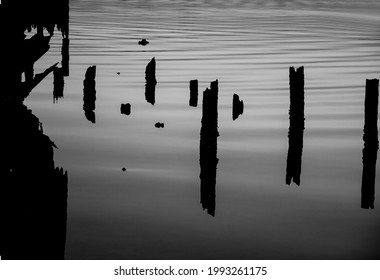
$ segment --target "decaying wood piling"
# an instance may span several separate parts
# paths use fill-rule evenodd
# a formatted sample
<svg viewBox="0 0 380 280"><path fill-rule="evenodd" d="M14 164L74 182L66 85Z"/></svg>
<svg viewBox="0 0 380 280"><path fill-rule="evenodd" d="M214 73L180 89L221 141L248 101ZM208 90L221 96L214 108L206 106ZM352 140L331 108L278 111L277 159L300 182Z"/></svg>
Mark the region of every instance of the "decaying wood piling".
<svg viewBox="0 0 380 280"><path fill-rule="evenodd" d="M366 79L365 98L365 109L364 132L363 138L364 142L363 155L362 159L363 163L362 183L361 190L361 207L367 209L374 209L375 191L376 165L377 159L377 152L379 147L378 134L378 128L377 124L378 118L378 108L379 86L379 79L367 80Z"/></svg>
<svg viewBox="0 0 380 280"><path fill-rule="evenodd" d="M96 73L96 66L95 65L89 67L86 72L84 81L83 82L84 86L83 93L83 109L85 113L86 118L93 123L95 123L96 122L95 117L95 111L96 91L95 87L96 83L95 79Z"/></svg>
<svg viewBox="0 0 380 280"><path fill-rule="evenodd" d="M156 76L156 63L155 58L154 56L148 64L147 63L145 74L146 83L145 88L145 95L146 101L152 104L153 106L155 103L155 87L157 83Z"/></svg>
<svg viewBox="0 0 380 280"><path fill-rule="evenodd" d="M242 115L244 110L244 104L242 100L240 100L239 96L236 94L234 94L233 97L232 115L232 119L235 120L240 116L238 115Z"/></svg>
<svg viewBox="0 0 380 280"><path fill-rule="evenodd" d="M57 102L59 100L57 99L63 98L64 82L63 68L57 67L56 66L53 73L54 75L54 80L53 85L54 83L53 92L53 103Z"/></svg>
<svg viewBox="0 0 380 280"><path fill-rule="evenodd" d="M303 135L305 126L304 109L304 68L299 66L298 70L291 66L289 70L290 99L289 119L290 123L288 136L289 140L289 146L287 159L286 178L286 184L290 185L291 181L295 182L299 187L300 183L301 167L302 163Z"/></svg>
<svg viewBox="0 0 380 280"><path fill-rule="evenodd" d="M211 82L210 89L207 88L203 93L202 116L200 138L200 170L201 192L201 203L204 210L207 210L208 214L215 216L216 181L216 171L218 162L217 153L217 137L219 136L218 127L218 80Z"/></svg>
<svg viewBox="0 0 380 280"><path fill-rule="evenodd" d="M190 93L189 106L196 107L197 107L198 103L198 80L191 80L190 83Z"/></svg>
<svg viewBox="0 0 380 280"><path fill-rule="evenodd" d="M61 54L62 58L61 63L63 71L63 76L67 77L68 75L69 77L69 42L70 42L68 38L63 38L62 41Z"/></svg>

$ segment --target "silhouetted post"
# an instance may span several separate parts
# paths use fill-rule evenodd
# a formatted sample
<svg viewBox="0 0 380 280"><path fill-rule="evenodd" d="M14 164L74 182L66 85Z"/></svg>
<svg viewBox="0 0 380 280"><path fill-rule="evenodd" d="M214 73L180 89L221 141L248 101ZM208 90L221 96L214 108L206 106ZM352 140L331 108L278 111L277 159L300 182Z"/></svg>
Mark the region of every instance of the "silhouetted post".
<svg viewBox="0 0 380 280"><path fill-rule="evenodd" d="M152 104L153 106L155 103L155 87L157 83L156 78L156 63L155 58L154 56L148 64L147 63L145 74L146 83L145 88L145 95L146 101Z"/></svg>
<svg viewBox="0 0 380 280"><path fill-rule="evenodd" d="M131 111L131 104L129 103L125 103L127 104L121 104L120 110L121 112L121 114L130 115Z"/></svg>
<svg viewBox="0 0 380 280"><path fill-rule="evenodd" d="M148 64L147 63L145 74L145 78L147 83L157 84L156 77L156 63L155 58L154 56Z"/></svg>
<svg viewBox="0 0 380 280"><path fill-rule="evenodd" d="M190 94L189 105L193 107L197 107L198 103L198 80L191 80L190 83Z"/></svg>
<svg viewBox="0 0 380 280"><path fill-rule="evenodd" d="M242 115L244 110L244 104L242 100L240 100L238 95L236 94L234 94L233 97L233 105L232 116L233 120L235 120L240 116L238 115Z"/></svg>
<svg viewBox="0 0 380 280"><path fill-rule="evenodd" d="M69 39L67 38L63 38L62 41L62 46L61 51L62 61L61 61L63 72L63 76L67 77L68 75L69 77Z"/></svg>
<svg viewBox="0 0 380 280"><path fill-rule="evenodd" d="M90 66L87 70L85 76L84 83L83 81L84 86L83 93L83 102L84 100L83 108L86 118L93 123L95 123L95 114L94 109L95 111L96 92L95 88L96 82L95 83L96 70L96 66Z"/></svg>
<svg viewBox="0 0 380 280"><path fill-rule="evenodd" d="M290 124L288 136L289 140L289 145L287 161L286 176L286 184L290 185L292 179L299 187L300 183L301 168L302 160L303 138L303 134L305 126L304 109L304 69L303 66L295 70L293 66L289 68L290 87L290 103L289 116Z"/></svg>
<svg viewBox="0 0 380 280"><path fill-rule="evenodd" d="M59 100L57 99L63 98L64 81L63 68L61 68L55 67L54 72L54 80L53 85L54 83L53 94L53 103L57 102Z"/></svg>
<svg viewBox="0 0 380 280"><path fill-rule="evenodd" d="M361 207L367 209L374 209L375 189L376 165L377 157L377 152L379 147L377 122L378 118L378 108L379 86L379 79L367 80L366 79L365 100L365 114L364 133L363 138L364 142L363 155L363 166L361 195Z"/></svg>
<svg viewBox="0 0 380 280"><path fill-rule="evenodd" d="M216 181L216 171L218 162L217 153L217 137L219 136L218 127L218 80L211 82L210 89L207 88L203 93L202 116L200 138L200 170L201 192L201 202L203 209L207 209L207 213L215 217L215 213Z"/></svg>

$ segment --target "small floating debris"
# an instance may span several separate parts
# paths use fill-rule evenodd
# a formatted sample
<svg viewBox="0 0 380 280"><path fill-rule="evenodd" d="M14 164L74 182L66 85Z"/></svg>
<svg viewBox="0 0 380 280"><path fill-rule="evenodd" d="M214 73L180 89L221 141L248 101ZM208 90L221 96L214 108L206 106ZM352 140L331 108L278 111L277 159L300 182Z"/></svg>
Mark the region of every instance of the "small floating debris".
<svg viewBox="0 0 380 280"><path fill-rule="evenodd" d="M143 39L139 41L138 44L144 46L150 43L145 39Z"/></svg>
<svg viewBox="0 0 380 280"><path fill-rule="evenodd" d="M131 111L131 104L129 103L125 103L127 104L121 104L120 110L121 112L121 114L130 115Z"/></svg>
<svg viewBox="0 0 380 280"><path fill-rule="evenodd" d="M120 72L117 72L117 75L120 75Z"/></svg>
<svg viewBox="0 0 380 280"><path fill-rule="evenodd" d="M155 125L156 128L164 128L164 123L157 122Z"/></svg>
<svg viewBox="0 0 380 280"><path fill-rule="evenodd" d="M127 170L124 166L121 170L124 172Z"/></svg>

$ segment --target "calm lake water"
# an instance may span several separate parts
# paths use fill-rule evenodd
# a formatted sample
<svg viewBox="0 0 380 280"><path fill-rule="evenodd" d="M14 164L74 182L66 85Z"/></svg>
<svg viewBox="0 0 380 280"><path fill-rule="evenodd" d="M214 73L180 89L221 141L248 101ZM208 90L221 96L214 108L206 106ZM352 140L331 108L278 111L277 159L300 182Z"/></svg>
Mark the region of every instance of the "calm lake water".
<svg viewBox="0 0 380 280"><path fill-rule="evenodd" d="M53 76L48 76L27 99L26 104L44 125L44 131L59 148L55 153L55 164L68 170L69 186L66 259L380 259L380 216L378 199L374 210L360 209L362 162L365 79L380 78L380 2L373 0L309 1L305 0L281 1L215 1L154 0L146 1L89 0L70 2L70 76L65 79L64 98L53 104ZM200 203L200 177L199 152L202 109L202 93L216 78L219 82L219 128L215 218L206 213ZM285 184L289 121L289 66L305 66L305 125L302 160L301 186ZM83 112L83 81L86 69L96 64L96 124L89 122ZM145 67L154 56L157 64L156 102L154 106L145 101ZM60 60L61 36L57 32L51 42L51 50L35 66L36 73ZM189 81L193 79L199 79L199 107L189 107ZM244 102L244 115L232 121L232 97L235 92ZM131 116L120 114L120 103L131 103ZM136 43L144 37L151 43L143 47ZM153 127L156 122L165 122L165 127L160 129ZM376 184L379 191L380 176L376 177Z"/></svg>

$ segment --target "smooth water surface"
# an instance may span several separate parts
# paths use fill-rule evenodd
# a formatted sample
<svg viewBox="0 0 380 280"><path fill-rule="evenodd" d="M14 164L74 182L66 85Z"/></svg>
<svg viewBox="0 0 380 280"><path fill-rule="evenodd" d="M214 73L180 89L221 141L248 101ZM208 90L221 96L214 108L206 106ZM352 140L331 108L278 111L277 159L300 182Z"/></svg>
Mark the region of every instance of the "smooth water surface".
<svg viewBox="0 0 380 280"><path fill-rule="evenodd" d="M378 1L255 1L187 1L152 0L148 1L89 0L70 2L70 77L65 79L64 98L53 104L52 75L45 79L25 102L44 125L44 131L60 147L55 152L55 162L69 171L69 187L66 259L375 259L379 258L380 217L377 200L373 211L360 208L362 165L365 79L380 78L380 6ZM209 216L200 204L199 147L202 110L202 93L217 78L219 82L219 127L215 217ZM305 126L302 161L301 186L285 184L286 161L288 146L289 66L305 66ZM83 112L83 81L86 69L96 64L96 124L89 122ZM154 106L145 101L145 66L154 56L157 64L156 102ZM50 52L36 66L36 72L59 61L61 39L58 33L53 37ZM199 107L189 107L189 81L193 79L199 79ZM244 115L232 121L232 97L235 92L244 102ZM120 103L131 103L131 116L120 114ZM144 47L136 43L144 37L151 43ZM165 129L153 127L156 122L165 122ZM380 183L378 175L376 182L378 191Z"/></svg>

